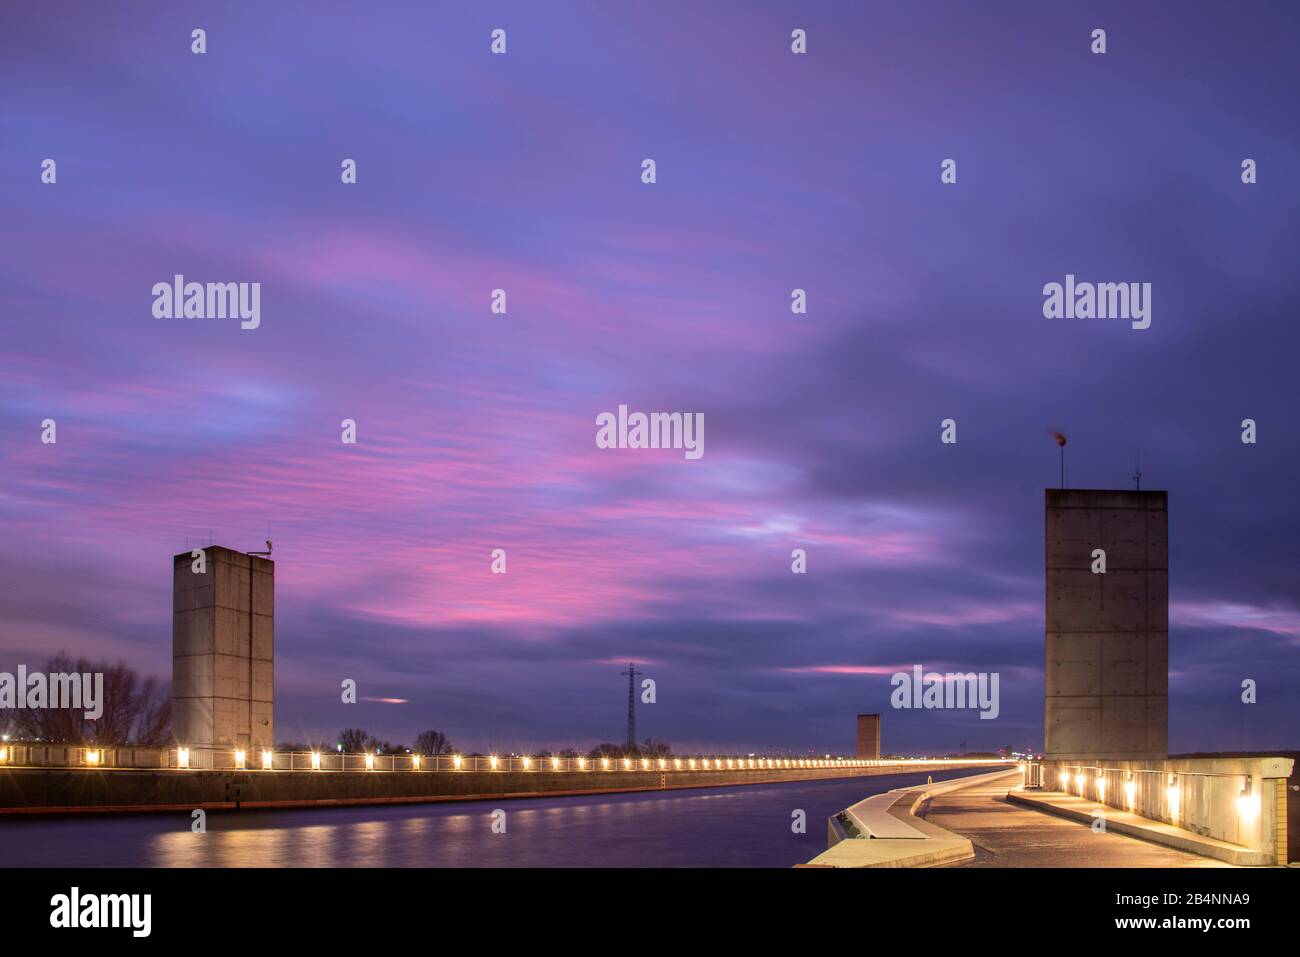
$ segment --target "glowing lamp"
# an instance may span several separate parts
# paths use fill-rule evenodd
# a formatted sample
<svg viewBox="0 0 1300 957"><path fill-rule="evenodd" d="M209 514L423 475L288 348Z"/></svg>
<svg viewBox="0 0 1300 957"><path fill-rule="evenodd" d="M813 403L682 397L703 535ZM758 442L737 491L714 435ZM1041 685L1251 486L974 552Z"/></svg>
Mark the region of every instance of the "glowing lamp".
<svg viewBox="0 0 1300 957"><path fill-rule="evenodd" d="M320 752L313 751L311 754L311 769L317 771L321 770L321 757Z"/></svg>
<svg viewBox="0 0 1300 957"><path fill-rule="evenodd" d="M490 769L494 771L498 770L498 760L497 756L493 755L489 758Z"/></svg>
<svg viewBox="0 0 1300 957"><path fill-rule="evenodd" d="M413 770L419 770L421 766L421 755L417 754L412 754L412 766Z"/></svg>
<svg viewBox="0 0 1300 957"><path fill-rule="evenodd" d="M180 769L189 769L189 763L190 753L188 748L178 748L177 753L177 767Z"/></svg>
<svg viewBox="0 0 1300 957"><path fill-rule="evenodd" d="M1259 797L1251 792L1249 780L1238 796L1237 801L1238 812L1242 822L1249 823L1257 817L1260 807Z"/></svg>
<svg viewBox="0 0 1300 957"><path fill-rule="evenodd" d="M365 767L367 771L374 771L374 755L366 752L365 759Z"/></svg>
<svg viewBox="0 0 1300 957"><path fill-rule="evenodd" d="M462 769L462 765L463 761L461 756L457 754L453 756L453 769L458 771Z"/></svg>
<svg viewBox="0 0 1300 957"><path fill-rule="evenodd" d="M262 768L265 770L271 770L273 767L273 752L270 750L263 750L261 753Z"/></svg>
<svg viewBox="0 0 1300 957"><path fill-rule="evenodd" d="M236 769L244 769L245 767L246 755L244 750L235 750L234 755L234 765Z"/></svg>

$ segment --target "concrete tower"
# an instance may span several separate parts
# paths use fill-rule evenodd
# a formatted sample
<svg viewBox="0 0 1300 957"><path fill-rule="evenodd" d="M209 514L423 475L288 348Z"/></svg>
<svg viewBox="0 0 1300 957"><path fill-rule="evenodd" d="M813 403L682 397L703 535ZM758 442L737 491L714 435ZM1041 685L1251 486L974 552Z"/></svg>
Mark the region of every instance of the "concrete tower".
<svg viewBox="0 0 1300 957"><path fill-rule="evenodd" d="M880 732L881 720L881 714L858 714L857 719L856 756L860 759L876 759L880 757L881 736Z"/></svg>
<svg viewBox="0 0 1300 957"><path fill-rule="evenodd" d="M1046 500L1045 756L1051 758L1163 759L1167 757L1168 601L1167 491L1047 489ZM1096 572L1098 548L1104 552L1105 572Z"/></svg>
<svg viewBox="0 0 1300 957"><path fill-rule="evenodd" d="M188 552L174 556L173 683L173 730L177 743L193 747L273 748L274 563L268 559L217 546L203 548L203 571L195 571L198 560Z"/></svg>

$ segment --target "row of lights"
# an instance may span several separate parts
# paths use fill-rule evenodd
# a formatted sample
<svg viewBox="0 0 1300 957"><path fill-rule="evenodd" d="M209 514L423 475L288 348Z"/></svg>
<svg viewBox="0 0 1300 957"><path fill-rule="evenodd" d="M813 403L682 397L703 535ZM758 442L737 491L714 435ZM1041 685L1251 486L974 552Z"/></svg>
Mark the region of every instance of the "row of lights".
<svg viewBox="0 0 1300 957"><path fill-rule="evenodd" d="M726 769L780 769L866 766L872 762L839 758L816 759L722 758L687 759L674 758L671 765L674 770L719 770ZM190 769L190 748L177 748L177 768ZM244 770L247 766L247 753L237 748L233 753L235 769ZM270 771L273 767L273 751L263 750L261 754L261 768ZM311 752L311 766L313 770L321 770L321 752ZM501 760L496 754L488 757L490 770L501 771ZM464 760L460 754L452 757L453 768L458 771L464 768ZM562 758L553 755L550 759L551 770L562 770ZM633 759L624 756L621 761L622 770L635 770ZM660 757L653 766L660 770L669 770L669 759ZM364 757L366 770L374 770L375 755L367 753ZM523 756L521 760L523 771L533 770L533 758ZM412 770L420 770L422 763L422 755L412 754ZM647 758L640 758L639 763L640 770L652 770L652 761ZM602 757L599 766L604 770L614 770L610 758ZM588 770L588 759L583 756L576 759L578 770ZM99 762L99 752L87 751L87 762L93 764ZM4 760L4 754L0 751L0 760Z"/></svg>
<svg viewBox="0 0 1300 957"><path fill-rule="evenodd" d="M1239 817L1245 822L1253 821L1258 815L1260 810L1260 795L1253 793L1250 777L1245 777L1243 789L1239 793L1236 801ZM1166 800L1170 821L1176 821L1180 818L1181 790L1177 773L1169 773L1167 779ZM1131 812L1135 808L1137 787L1136 780L1132 772L1128 772L1128 776L1124 784L1125 803ZM1107 784L1104 774L1099 772L1095 779L1095 790L1098 801L1104 803ZM1087 780L1083 772L1079 769L1074 776L1074 782L1080 796L1084 796ZM1061 770L1059 774L1060 790L1068 792L1071 776L1068 770Z"/></svg>
<svg viewBox="0 0 1300 957"><path fill-rule="evenodd" d="M673 770L724 770L741 769L786 769L866 766L879 763L887 763L827 756L823 759L801 758L705 758L671 758ZM87 765L100 766L103 760L102 749L84 749L84 760ZM176 752L177 769L190 769L190 748L181 746ZM247 751L235 748L233 755L235 769L247 769ZM273 770L275 754L270 750L262 750L260 754L262 770ZM313 770L321 770L321 752L311 752L311 766ZM562 771L562 759L556 755L549 758L551 770ZM653 765L659 770L669 770L669 759L660 756ZM490 770L501 770L500 758L493 755L488 758ZM633 758L623 757L620 762L622 770L634 770ZM461 754L452 757L453 768L458 771L463 769L464 763ZM533 759L524 755L521 759L523 771L533 770ZM422 763L422 755L412 754L412 770L420 770ZM610 757L599 758L601 770L613 770ZM374 770L374 755L367 753L364 757L366 770ZM640 758L639 763L640 770L652 770L651 758ZM588 758L577 757L577 770L588 771ZM9 747L0 747L0 764L9 761ZM1064 782L1068 781L1068 774L1062 772Z"/></svg>

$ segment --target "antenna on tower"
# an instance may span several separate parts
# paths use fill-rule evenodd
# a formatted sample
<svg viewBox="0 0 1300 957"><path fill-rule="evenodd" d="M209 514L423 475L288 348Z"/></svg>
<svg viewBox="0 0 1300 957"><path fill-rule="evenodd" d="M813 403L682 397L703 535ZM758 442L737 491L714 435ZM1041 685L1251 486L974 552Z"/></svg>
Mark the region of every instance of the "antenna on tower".
<svg viewBox="0 0 1300 957"><path fill-rule="evenodd" d="M645 674L635 670L634 663L630 662L628 670L619 674L628 676L629 680L627 728L627 736L626 747L629 751L636 747L635 714L635 688L634 681L636 676Z"/></svg>
<svg viewBox="0 0 1300 957"><path fill-rule="evenodd" d="M1140 449L1138 449L1136 453L1136 463L1135 472L1133 476L1136 490L1140 491L1140 485L1142 474L1140 467Z"/></svg>
<svg viewBox="0 0 1300 957"><path fill-rule="evenodd" d="M1067 488L1066 475L1066 470L1064 460L1064 449L1067 441L1065 435L1056 431L1049 431L1049 434L1053 436L1060 449L1060 455L1061 489Z"/></svg>

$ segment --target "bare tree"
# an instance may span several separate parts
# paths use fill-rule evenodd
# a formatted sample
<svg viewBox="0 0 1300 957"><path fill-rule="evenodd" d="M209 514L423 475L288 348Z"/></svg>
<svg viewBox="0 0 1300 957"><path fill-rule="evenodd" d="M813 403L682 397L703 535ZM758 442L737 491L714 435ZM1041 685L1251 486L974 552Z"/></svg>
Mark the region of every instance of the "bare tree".
<svg viewBox="0 0 1300 957"><path fill-rule="evenodd" d="M434 756L452 754L454 750L452 744L442 732L435 730L428 730L420 733L416 740L414 751L426 756Z"/></svg>
<svg viewBox="0 0 1300 957"><path fill-rule="evenodd" d="M361 728L348 728L340 732L339 739L343 751L347 753L355 753L368 752L376 742L374 738Z"/></svg>
<svg viewBox="0 0 1300 957"><path fill-rule="evenodd" d="M139 715L136 722L134 742L142 745L160 747L169 744L172 736L171 728L172 699L169 685L149 676L145 681L139 692L140 704Z"/></svg>
<svg viewBox="0 0 1300 957"><path fill-rule="evenodd" d="M60 674L103 675L102 714L98 719L87 719L84 692L83 707L22 709L16 713L15 732L18 737L56 743L95 743L112 745L134 743L158 746L166 744L170 737L170 686L152 677L141 681L134 671L122 663L111 665L82 658L74 660L64 652L60 652L46 661L44 668L46 676Z"/></svg>

